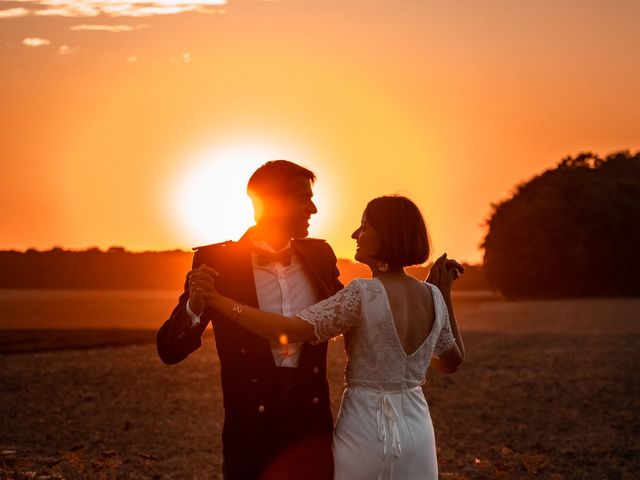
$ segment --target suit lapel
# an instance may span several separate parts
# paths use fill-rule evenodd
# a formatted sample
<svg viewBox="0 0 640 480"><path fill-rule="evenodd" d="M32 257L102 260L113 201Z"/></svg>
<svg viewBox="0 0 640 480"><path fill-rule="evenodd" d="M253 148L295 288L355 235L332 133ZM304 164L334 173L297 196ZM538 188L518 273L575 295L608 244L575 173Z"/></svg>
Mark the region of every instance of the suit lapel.
<svg viewBox="0 0 640 480"><path fill-rule="evenodd" d="M249 234L249 229L240 239L234 247L234 251L229 257L229 270L228 274L232 281L233 297L241 302L254 307L259 308L252 263L251 246L251 240Z"/></svg>

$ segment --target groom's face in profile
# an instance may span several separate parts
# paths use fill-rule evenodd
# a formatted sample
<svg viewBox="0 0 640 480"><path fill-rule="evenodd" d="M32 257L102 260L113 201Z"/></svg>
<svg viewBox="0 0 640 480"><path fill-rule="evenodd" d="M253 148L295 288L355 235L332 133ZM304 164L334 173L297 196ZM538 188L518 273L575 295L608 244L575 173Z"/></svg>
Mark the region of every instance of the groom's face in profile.
<svg viewBox="0 0 640 480"><path fill-rule="evenodd" d="M291 178L278 194L272 194L262 199L262 214L258 222L273 228L279 228L292 238L305 238L308 234L310 216L318 212L312 199L313 195L310 180L301 176Z"/></svg>

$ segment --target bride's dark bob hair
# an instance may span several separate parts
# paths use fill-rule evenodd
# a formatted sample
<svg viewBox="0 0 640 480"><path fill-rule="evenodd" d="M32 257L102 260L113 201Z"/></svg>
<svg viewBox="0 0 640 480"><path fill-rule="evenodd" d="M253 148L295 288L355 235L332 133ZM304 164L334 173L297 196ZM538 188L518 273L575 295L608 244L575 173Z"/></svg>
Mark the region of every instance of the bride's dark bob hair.
<svg viewBox="0 0 640 480"><path fill-rule="evenodd" d="M380 245L376 256L380 260L388 263L390 267L404 267L424 263L430 255L430 244L425 223L419 208L408 198L398 195L391 195L375 198L368 203L365 210L366 219L378 233Z"/></svg>

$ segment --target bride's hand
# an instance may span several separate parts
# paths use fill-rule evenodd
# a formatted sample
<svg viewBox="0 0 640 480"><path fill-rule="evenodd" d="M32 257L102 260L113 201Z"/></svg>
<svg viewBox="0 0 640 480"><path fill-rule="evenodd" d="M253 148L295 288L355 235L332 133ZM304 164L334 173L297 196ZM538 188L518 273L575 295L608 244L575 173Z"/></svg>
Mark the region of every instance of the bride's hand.
<svg viewBox="0 0 640 480"><path fill-rule="evenodd" d="M464 268L460 263L453 259L448 259L446 252L436 260L432 266L426 281L435 285L442 291L450 290L454 281L464 272Z"/></svg>

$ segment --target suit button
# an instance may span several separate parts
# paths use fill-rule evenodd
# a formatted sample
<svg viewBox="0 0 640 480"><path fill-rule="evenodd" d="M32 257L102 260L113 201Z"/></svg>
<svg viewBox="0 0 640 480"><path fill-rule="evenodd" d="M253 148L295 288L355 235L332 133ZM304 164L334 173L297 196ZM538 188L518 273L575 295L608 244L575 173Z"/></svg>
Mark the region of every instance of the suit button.
<svg viewBox="0 0 640 480"><path fill-rule="evenodd" d="M316 404L320 403L319 402L319 398L318 397L314 397L313 399L313 403Z"/></svg>
<svg viewBox="0 0 640 480"><path fill-rule="evenodd" d="M319 367L317 366L313 368L313 373L317 374L318 372L319 374Z"/></svg>
<svg viewBox="0 0 640 480"><path fill-rule="evenodd" d="M260 413L264 413L265 409L264 405L260 405L258 408L258 410Z"/></svg>
<svg viewBox="0 0 640 480"><path fill-rule="evenodd" d="M246 350L245 348L241 348L240 351L243 355L246 354Z"/></svg>

